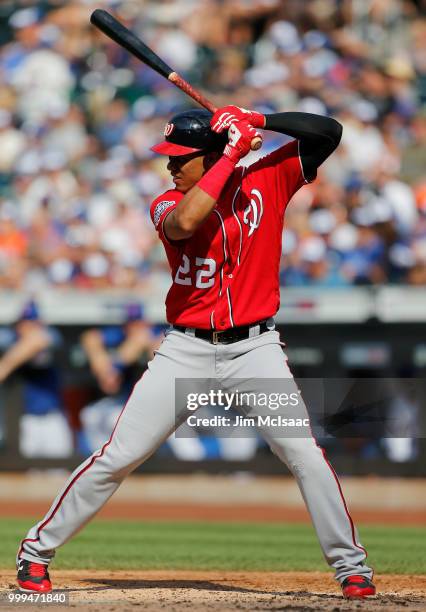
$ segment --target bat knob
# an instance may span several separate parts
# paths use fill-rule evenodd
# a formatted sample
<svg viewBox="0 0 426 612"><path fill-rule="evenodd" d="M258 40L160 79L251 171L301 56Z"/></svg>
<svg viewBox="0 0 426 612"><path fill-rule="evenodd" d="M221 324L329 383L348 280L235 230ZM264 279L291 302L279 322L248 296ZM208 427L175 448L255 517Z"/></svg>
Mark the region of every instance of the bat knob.
<svg viewBox="0 0 426 612"><path fill-rule="evenodd" d="M251 150L255 151L261 148L263 141L261 137L255 137L251 142Z"/></svg>

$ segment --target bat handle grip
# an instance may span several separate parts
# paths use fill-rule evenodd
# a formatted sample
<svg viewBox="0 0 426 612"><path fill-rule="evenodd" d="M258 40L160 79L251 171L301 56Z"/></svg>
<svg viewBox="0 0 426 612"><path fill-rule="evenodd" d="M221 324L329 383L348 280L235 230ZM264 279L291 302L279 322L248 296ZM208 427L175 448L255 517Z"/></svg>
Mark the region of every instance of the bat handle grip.
<svg viewBox="0 0 426 612"><path fill-rule="evenodd" d="M261 136L256 136L258 137L253 138L251 142L251 150L255 151L256 150L260 149L263 143L263 140ZM209 110L214 114L216 112L217 108L210 101L209 103L209 107L205 107Z"/></svg>
<svg viewBox="0 0 426 612"><path fill-rule="evenodd" d="M186 93L202 106L214 114L217 109L209 99L208 99L196 89L191 86L185 79L175 72L171 72L168 77L168 80L172 82L183 91ZM252 139L251 144L251 150L257 150L261 147L263 142L262 138L259 136Z"/></svg>

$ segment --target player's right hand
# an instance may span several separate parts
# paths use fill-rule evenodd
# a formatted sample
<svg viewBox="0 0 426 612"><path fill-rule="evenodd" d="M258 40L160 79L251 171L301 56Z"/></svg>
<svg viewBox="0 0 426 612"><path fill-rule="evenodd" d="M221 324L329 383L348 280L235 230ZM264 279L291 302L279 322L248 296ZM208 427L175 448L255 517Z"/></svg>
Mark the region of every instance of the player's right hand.
<svg viewBox="0 0 426 612"><path fill-rule="evenodd" d="M232 162L236 163L242 158L250 152L252 139L260 137L260 133L247 122L249 121L239 121L232 123L228 130L228 143L225 147L224 152L224 156L228 157Z"/></svg>

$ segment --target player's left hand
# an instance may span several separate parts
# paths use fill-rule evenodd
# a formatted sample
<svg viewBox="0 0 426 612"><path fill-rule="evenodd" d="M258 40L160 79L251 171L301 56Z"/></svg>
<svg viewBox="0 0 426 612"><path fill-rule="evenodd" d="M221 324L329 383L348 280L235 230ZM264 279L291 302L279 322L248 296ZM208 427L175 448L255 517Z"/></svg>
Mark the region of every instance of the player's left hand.
<svg viewBox="0 0 426 612"><path fill-rule="evenodd" d="M233 124L239 121L245 121L255 128L263 128L265 124L265 116L262 114L255 111L251 111L234 105L228 105L217 109L210 122L212 131L220 133L228 129Z"/></svg>

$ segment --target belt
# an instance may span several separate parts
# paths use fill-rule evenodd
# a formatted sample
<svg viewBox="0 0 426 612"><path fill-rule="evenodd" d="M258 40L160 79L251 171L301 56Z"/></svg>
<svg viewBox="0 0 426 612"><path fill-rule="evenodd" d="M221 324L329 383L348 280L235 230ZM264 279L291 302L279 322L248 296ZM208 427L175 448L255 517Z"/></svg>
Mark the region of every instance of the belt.
<svg viewBox="0 0 426 612"><path fill-rule="evenodd" d="M202 339L213 344L228 344L259 335L271 329L268 325L268 321L264 320L256 323L252 325L236 327L221 331L190 328L174 325L173 329L194 337Z"/></svg>

